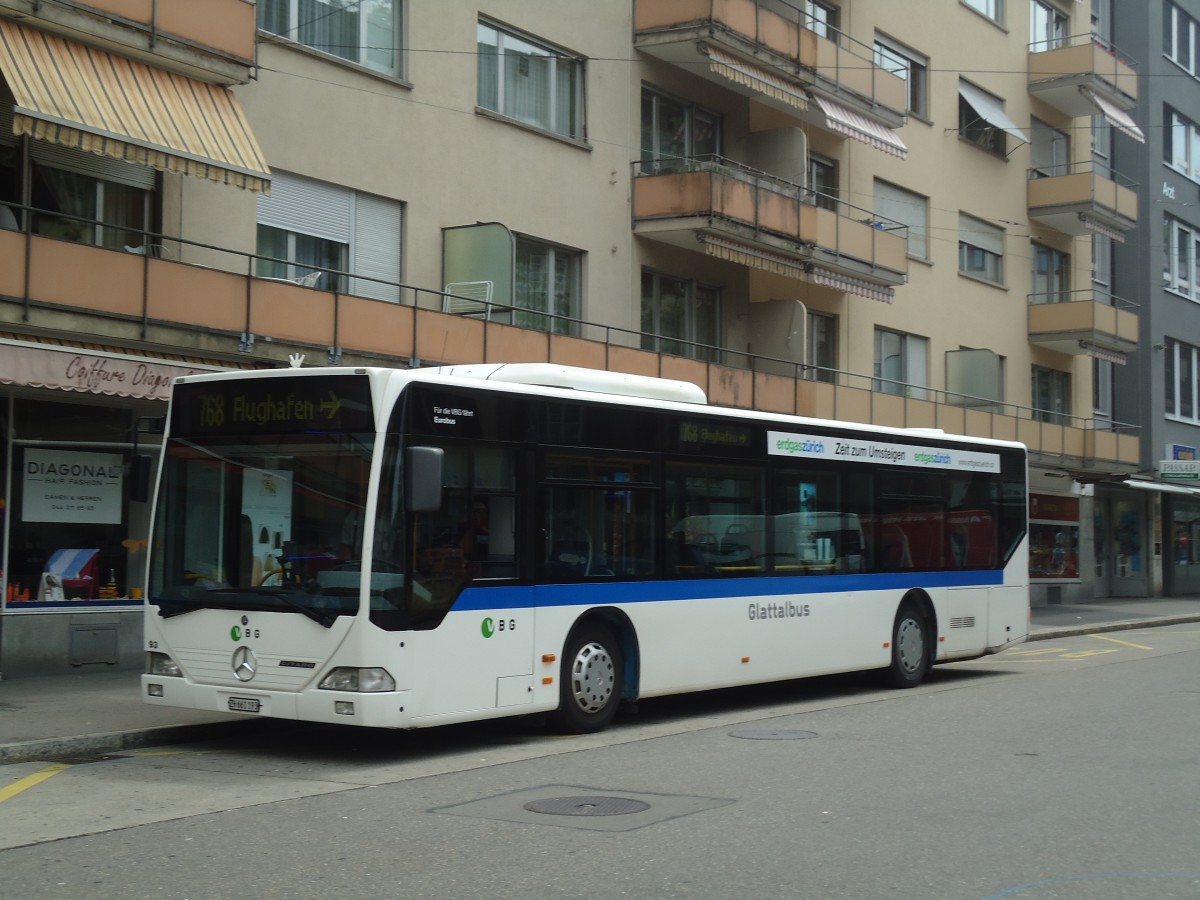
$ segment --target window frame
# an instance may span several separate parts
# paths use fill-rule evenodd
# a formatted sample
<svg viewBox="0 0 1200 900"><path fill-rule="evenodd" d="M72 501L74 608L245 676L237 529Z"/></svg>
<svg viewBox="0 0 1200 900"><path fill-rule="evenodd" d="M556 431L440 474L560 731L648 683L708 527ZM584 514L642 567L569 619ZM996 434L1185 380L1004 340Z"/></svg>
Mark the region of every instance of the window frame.
<svg viewBox="0 0 1200 900"><path fill-rule="evenodd" d="M1034 117L1031 121L1030 162L1032 178L1053 177L1068 174L1070 170L1071 150L1071 139L1068 133Z"/></svg>
<svg viewBox="0 0 1200 900"><path fill-rule="evenodd" d="M302 0L257 0L256 22L258 30L344 64L359 67L380 76L404 79L406 60L404 41L406 30L407 0L384 0L392 5L394 47L381 49L375 44L369 16L360 16L358 43L355 47L359 58L353 59L299 39L298 29L335 14L330 12L318 17L312 17L306 22L301 20L300 7ZM369 54L380 49L389 50L395 59L390 67L372 64ZM268 18L281 7L286 7L287 28L278 30L268 27ZM341 10L348 10L352 7L360 12L360 3L343 3ZM314 0L330 6L329 0Z"/></svg>
<svg viewBox="0 0 1200 900"><path fill-rule="evenodd" d="M833 384L836 376L838 343L837 334L838 316L817 311L806 311L805 336L805 356L806 366L802 376L807 380ZM818 323L822 324L823 336L818 335L818 329L814 327Z"/></svg>
<svg viewBox="0 0 1200 900"><path fill-rule="evenodd" d="M1036 53L1064 47L1070 26L1069 19L1061 10L1045 0L1031 0L1030 23L1030 51ZM1039 34L1040 29L1043 33Z"/></svg>
<svg viewBox="0 0 1200 900"><path fill-rule="evenodd" d="M1001 286L1005 285L1005 258L1004 249L1006 234L1003 229L964 213L959 213L959 274L985 283ZM969 240L970 234L985 235L994 235L1000 248L999 252L990 249L981 242ZM971 265L972 257L980 260L978 265ZM980 226L965 229L963 225ZM994 271L994 275L987 274Z"/></svg>
<svg viewBox="0 0 1200 900"><path fill-rule="evenodd" d="M1163 120L1166 131L1163 141L1164 165L1193 182L1200 182L1200 126L1167 104L1163 106Z"/></svg>
<svg viewBox="0 0 1200 900"><path fill-rule="evenodd" d="M717 286L644 268L642 272L641 311L642 332L641 343L642 349L719 363L721 355L721 291ZM662 302L664 280L676 282L684 287L682 309L684 334L664 334L662 330L663 311ZM711 341L702 340L699 331L706 325L698 320L697 315L702 305L697 297L701 293L708 294L711 301L712 319L707 325L713 332ZM651 296L647 296L647 278L651 286Z"/></svg>
<svg viewBox="0 0 1200 900"><path fill-rule="evenodd" d="M907 228L907 257L926 261L930 260L929 251L928 224L929 216L929 198L881 179L874 179L874 212L883 218L903 223ZM884 197L879 193L883 187Z"/></svg>
<svg viewBox="0 0 1200 900"><path fill-rule="evenodd" d="M1071 289L1071 254L1033 240L1031 260L1031 303L1037 304L1069 302Z"/></svg>
<svg viewBox="0 0 1200 900"><path fill-rule="evenodd" d="M577 335L582 314L582 305L584 253L569 247L540 240L524 234L514 233L515 249L513 325L551 333ZM546 283L542 284L544 298L549 308L540 309L530 305L530 295L524 291L520 277L523 253L546 253L547 261L545 269ZM569 268L566 276L567 312L560 308L558 266L560 258L564 258ZM541 313L548 313L565 318L546 318Z"/></svg>
<svg viewBox="0 0 1200 900"><path fill-rule="evenodd" d="M906 111L921 119L929 119L929 100L928 95L929 73L929 62L928 58L887 37L876 34L874 48L875 64L905 81Z"/></svg>
<svg viewBox="0 0 1200 900"><path fill-rule="evenodd" d="M1164 341L1164 412L1167 419L1192 424L1200 424L1200 347L1167 337Z"/></svg>
<svg viewBox="0 0 1200 900"><path fill-rule="evenodd" d="M963 96L960 89L958 100L958 134L961 139L998 158L1008 160L1008 133L1005 129L995 125L986 118ZM1002 99L980 88L976 85L971 86L993 100L1002 111L1005 105Z"/></svg>
<svg viewBox="0 0 1200 900"><path fill-rule="evenodd" d="M874 330L874 357L872 390L877 393L903 396L913 399L925 399L929 385L929 338L876 326ZM895 354L900 370L895 377L884 372L890 357L884 355L889 349L883 343L890 338L898 339Z"/></svg>
<svg viewBox="0 0 1200 900"><path fill-rule="evenodd" d="M1031 405L1034 420L1046 423L1064 425L1069 423L1071 416L1071 373L1034 365L1031 368ZM1039 401L1044 389L1051 406L1041 405ZM1061 410L1053 408L1054 404L1061 406Z"/></svg>
<svg viewBox="0 0 1200 900"><path fill-rule="evenodd" d="M1165 290L1200 303L1200 230L1170 215L1164 215L1163 251L1164 255L1163 282Z"/></svg>
<svg viewBox="0 0 1200 900"><path fill-rule="evenodd" d="M1005 13L1005 0L960 0L961 4L999 25L1003 26Z"/></svg>
<svg viewBox="0 0 1200 900"><path fill-rule="evenodd" d="M1192 75L1200 75L1200 24L1176 4L1168 0L1164 5L1163 24L1163 55L1170 61Z"/></svg>
<svg viewBox="0 0 1200 900"><path fill-rule="evenodd" d="M542 133L578 143L586 142L586 62L585 57L480 16L476 26L476 44L477 52L476 93L477 109ZM537 98L544 102L547 122L521 113L507 93L506 63L510 60L505 46L509 41L535 52L515 57L519 71L522 62L536 55L546 59L548 67L545 96ZM560 66L571 66L568 77L571 96L564 111L560 94ZM495 79L495 104L491 103L491 97L485 97L484 77L489 58L496 62L490 76ZM496 40L496 52L484 51L484 31L492 31ZM569 118L570 122L562 123L561 118Z"/></svg>
<svg viewBox="0 0 1200 900"><path fill-rule="evenodd" d="M641 174L652 174L682 170L688 161L698 158L719 159L723 152L723 116L715 111L643 84L641 94L641 167ZM665 112L683 116L683 146L680 154L664 152L661 140L661 122ZM701 138L701 128L712 128L711 147L704 144ZM647 104L649 104L649 121L647 121Z"/></svg>

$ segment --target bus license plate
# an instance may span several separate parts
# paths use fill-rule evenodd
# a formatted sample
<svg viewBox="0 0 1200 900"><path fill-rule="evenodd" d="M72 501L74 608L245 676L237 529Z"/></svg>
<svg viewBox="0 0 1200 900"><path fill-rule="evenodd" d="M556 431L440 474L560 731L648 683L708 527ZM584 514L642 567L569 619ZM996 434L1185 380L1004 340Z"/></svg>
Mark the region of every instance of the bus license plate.
<svg viewBox="0 0 1200 900"><path fill-rule="evenodd" d="M232 711L240 711L258 713L261 708L261 701L257 699L231 697L228 701L228 708Z"/></svg>

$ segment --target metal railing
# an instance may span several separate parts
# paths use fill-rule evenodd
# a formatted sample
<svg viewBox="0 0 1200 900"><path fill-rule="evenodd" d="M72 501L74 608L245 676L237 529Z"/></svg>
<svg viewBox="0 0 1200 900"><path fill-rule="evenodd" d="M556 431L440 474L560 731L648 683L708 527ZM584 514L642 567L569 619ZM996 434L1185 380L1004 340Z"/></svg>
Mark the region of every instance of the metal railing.
<svg viewBox="0 0 1200 900"><path fill-rule="evenodd" d="M492 316L479 317L486 338L489 329L518 327L499 320L503 313L525 313L544 322L548 360L556 338L569 337L603 344L606 361L614 349L634 349L656 354L659 376L672 377L680 359L706 365L708 383L701 386L711 394L723 370L748 374L750 394L746 408L804 415L812 413L800 408L800 391L793 389L791 408L771 409L759 404L760 377L777 377L833 391L834 419L839 405L839 392L870 395L871 418L877 405L898 402L927 413L931 407L936 420L945 408L987 413L994 421L1001 418L1090 431L1136 434L1140 426L1037 409L993 398L986 398L798 361L734 350L727 347L660 335L541 310L475 300L491 310ZM246 330L242 335L242 351L249 352L255 344L249 328L256 285L279 280L257 276L254 268L261 262L285 264L289 261L148 230L107 225L140 239L111 252L138 255L144 266L141 335L145 339L149 323L149 268L152 263L214 269L246 279ZM397 308L416 308L441 313L447 297L457 296L440 290L360 275L349 271L318 269L329 274L337 286L361 281L396 289L396 302L378 301ZM94 226L103 225L98 221L22 205L0 203L15 212L24 241L24 297L0 296L0 303L20 303L25 323L30 321L32 308L42 305L30 294L32 237L42 237L27 226L36 215L70 219ZM328 345L331 364L340 360L337 307L346 294L338 288L304 288L329 295L335 313ZM80 305L79 310L90 315L128 321L129 317ZM408 365L434 365L446 360L408 358ZM224 256L238 261L235 267L217 267L211 263ZM164 324L195 328L187 319L176 318ZM198 262L184 257L195 254L206 261ZM281 361L262 359L265 364L284 365ZM911 421L925 421L914 412ZM404 356L390 357L393 364Z"/></svg>

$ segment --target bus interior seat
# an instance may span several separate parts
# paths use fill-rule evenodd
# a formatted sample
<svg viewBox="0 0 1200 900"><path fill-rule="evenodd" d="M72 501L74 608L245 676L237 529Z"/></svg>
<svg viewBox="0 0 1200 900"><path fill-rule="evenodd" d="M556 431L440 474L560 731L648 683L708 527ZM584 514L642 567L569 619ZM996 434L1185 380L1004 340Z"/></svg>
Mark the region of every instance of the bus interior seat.
<svg viewBox="0 0 1200 900"><path fill-rule="evenodd" d="M559 531L552 540L547 569L550 571L575 576L582 576L590 574L592 555L592 546L590 534L584 529L576 527L569 527Z"/></svg>

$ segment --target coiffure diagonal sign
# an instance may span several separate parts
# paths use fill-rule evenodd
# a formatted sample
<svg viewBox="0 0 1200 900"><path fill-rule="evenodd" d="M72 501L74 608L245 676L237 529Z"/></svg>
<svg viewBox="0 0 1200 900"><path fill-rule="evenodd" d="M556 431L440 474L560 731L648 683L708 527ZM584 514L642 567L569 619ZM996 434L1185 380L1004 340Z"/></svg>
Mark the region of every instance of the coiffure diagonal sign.
<svg viewBox="0 0 1200 900"><path fill-rule="evenodd" d="M768 431L768 451L770 455L812 460L853 462L883 465L900 465L923 468L992 473L1000 472L1000 455L993 453L965 450L949 446L936 447L912 445L826 435L798 434Z"/></svg>

